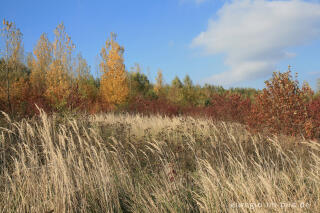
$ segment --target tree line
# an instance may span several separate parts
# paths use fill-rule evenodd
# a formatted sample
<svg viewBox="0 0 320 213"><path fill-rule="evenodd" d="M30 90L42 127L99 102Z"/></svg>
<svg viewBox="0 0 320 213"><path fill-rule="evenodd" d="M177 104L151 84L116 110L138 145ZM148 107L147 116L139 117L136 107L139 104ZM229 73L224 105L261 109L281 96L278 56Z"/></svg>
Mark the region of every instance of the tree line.
<svg viewBox="0 0 320 213"><path fill-rule="evenodd" d="M185 106L189 105L196 106L209 105L210 97L213 93L226 93L224 87L208 85L202 86L194 85L188 74L182 81L176 76L170 84L166 84L161 70L159 69L155 84L151 83L147 76L143 73L138 63L128 71L125 66L123 57L124 49L116 40L116 35L112 32L100 52L100 60L99 69L102 76L94 78L86 61L79 52L77 55L75 45L66 31L63 23L58 25L54 32L54 41L50 41L46 33L42 34L34 48L32 53L25 54L22 41L22 34L13 22L4 21L1 29L2 41L0 66L1 64L0 89L1 110L13 113L32 113L35 104L54 111L73 110L81 109L96 112L100 110L105 110L123 108L138 97L150 100L161 98L176 104ZM253 89L236 88L231 91L252 97L257 91Z"/></svg>
<svg viewBox="0 0 320 213"><path fill-rule="evenodd" d="M208 116L213 119L239 122L247 125L253 130L267 130L271 132L310 137L317 137L320 133L320 99L318 94L311 90L306 82L301 88L298 83L291 75L291 71L283 73L274 73L272 79L266 81L266 87L262 91L250 88L234 88L226 89L220 86L206 84L202 86L194 84L187 74L182 81L176 76L170 84L166 83L162 72L159 68L154 84L153 84L143 72L140 65L136 64L128 71L124 63L124 47L117 42L116 34L112 33L100 50L99 77L94 77L87 62L80 53L77 53L75 45L67 33L63 23L59 24L54 31L54 40L50 41L47 34L43 33L40 37L32 52L25 54L22 41L23 35L13 22L3 20L1 29L0 64L0 110L18 118L36 115L39 107L48 112L81 112L92 113L114 111L124 111L133 113L175 115Z"/></svg>

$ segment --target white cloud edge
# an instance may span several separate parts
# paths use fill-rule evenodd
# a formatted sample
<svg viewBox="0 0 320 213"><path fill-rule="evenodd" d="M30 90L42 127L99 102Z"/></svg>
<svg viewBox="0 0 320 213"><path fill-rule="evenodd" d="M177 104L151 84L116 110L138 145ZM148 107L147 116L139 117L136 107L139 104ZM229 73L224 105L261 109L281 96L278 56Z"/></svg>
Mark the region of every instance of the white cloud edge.
<svg viewBox="0 0 320 213"><path fill-rule="evenodd" d="M207 30L199 34L191 43L191 47L201 47L206 54L215 54L222 53L226 54L225 64L231 69L226 72L216 74L206 79L206 83L215 83L221 85L232 85L236 83L267 76L275 70L277 64L284 59L295 57L295 53L287 52L287 48L304 44L320 37L320 4L316 2L308 2L299 0L283 1L247 0L238 0L225 3L221 9L217 12L218 19L214 20L209 20Z"/></svg>

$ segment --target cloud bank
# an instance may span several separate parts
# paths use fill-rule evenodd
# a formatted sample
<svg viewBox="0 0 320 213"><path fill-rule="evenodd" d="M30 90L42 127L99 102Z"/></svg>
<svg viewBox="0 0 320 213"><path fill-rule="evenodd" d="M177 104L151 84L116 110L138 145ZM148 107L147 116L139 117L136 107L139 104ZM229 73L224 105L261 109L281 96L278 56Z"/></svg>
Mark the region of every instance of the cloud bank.
<svg viewBox="0 0 320 213"><path fill-rule="evenodd" d="M217 12L217 19L213 20L209 20L208 28L205 32L201 32L192 42L192 47L200 47L208 54L216 54L221 53L226 54L225 63L230 69L229 71L214 75L206 80L207 83L213 83L228 86L241 82L267 76L274 71L277 64L284 59L295 56L295 54L285 51L290 47L301 45L309 42L320 37L320 4L315 2L307 2L299 0L283 1L247 0L235 0L226 4Z"/></svg>

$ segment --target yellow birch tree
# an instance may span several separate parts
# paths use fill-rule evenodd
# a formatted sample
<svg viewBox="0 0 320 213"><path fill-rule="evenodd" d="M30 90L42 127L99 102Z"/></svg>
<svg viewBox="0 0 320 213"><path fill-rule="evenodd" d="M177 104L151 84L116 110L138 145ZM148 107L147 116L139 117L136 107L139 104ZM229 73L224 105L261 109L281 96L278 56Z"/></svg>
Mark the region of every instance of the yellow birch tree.
<svg viewBox="0 0 320 213"><path fill-rule="evenodd" d="M101 95L103 102L113 108L120 104L124 103L128 96L129 92L126 71L125 73L125 68L123 56L124 48L119 45L116 41L116 35L113 33L111 33L111 38L106 41L105 47L103 47L100 54L102 59L100 65L100 69L102 73L100 85L100 89Z"/></svg>
<svg viewBox="0 0 320 213"><path fill-rule="evenodd" d="M55 36L55 39L52 46L53 50L53 61L50 65L49 69L46 75L46 79L47 87L45 95L49 101L56 109L61 110L65 108L67 104L67 100L70 94L71 81L74 74L72 68L72 56L75 46L72 42L70 38L65 31L65 27L64 27L63 23L60 23L54 32Z"/></svg>
<svg viewBox="0 0 320 213"><path fill-rule="evenodd" d="M30 82L32 89L32 93L37 96L40 96L45 93L46 87L46 73L48 72L50 65L52 61L52 45L49 40L46 34L42 34L37 44L34 49L33 53L35 56L35 58L30 58L28 63L31 70L30 78Z"/></svg>
<svg viewBox="0 0 320 213"><path fill-rule="evenodd" d="M163 70L159 69L157 75L156 79L156 83L154 87L154 90L157 95L158 96L162 96L163 94L163 90L162 92L164 85L164 83L162 71Z"/></svg>
<svg viewBox="0 0 320 213"><path fill-rule="evenodd" d="M76 83L82 99L90 103L92 103L96 98L98 93L98 89L95 85L94 79L92 75L90 73L90 67L87 63L87 61L81 56L80 52L77 56L75 66L76 79Z"/></svg>
<svg viewBox="0 0 320 213"><path fill-rule="evenodd" d="M10 22L4 19L3 20L3 26L1 29L1 34L3 38L4 44L3 52L2 54L4 59L1 64L1 77L0 94L0 98L3 98L7 104L7 108L10 113L12 113L13 109L12 105L12 101L16 99L16 94L13 94L13 83L21 77L21 73L18 72L21 71L23 54L22 34L19 29L16 28L14 22Z"/></svg>

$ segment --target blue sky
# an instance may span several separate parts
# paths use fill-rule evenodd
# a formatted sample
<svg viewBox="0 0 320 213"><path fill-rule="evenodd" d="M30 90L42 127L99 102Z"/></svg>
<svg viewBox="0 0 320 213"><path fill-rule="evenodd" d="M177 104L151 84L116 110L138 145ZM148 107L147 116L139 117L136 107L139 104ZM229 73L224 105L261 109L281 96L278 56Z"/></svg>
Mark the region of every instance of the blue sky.
<svg viewBox="0 0 320 213"><path fill-rule="evenodd" d="M1 2L0 17L15 22L17 27L22 31L25 51L30 53L42 33L48 33L49 38L53 39L53 31L58 24L63 22L77 49L86 59L91 67L92 74L96 74L99 52L112 31L115 32L119 43L125 47L125 63L128 70L136 63L140 64L147 75L153 82L159 67L163 73L168 84L177 74L182 80L187 73L198 84L209 83L217 85L262 88L264 87L264 81L270 78L273 71L286 71L288 64L292 66L292 72L298 72L300 83L304 80L308 81L312 87L316 89L316 79L320 77L320 2L296 0L289 1L239 0L234 1L212 0L147 0L87 1L83 0L57 1L23 1L11 0Z"/></svg>

